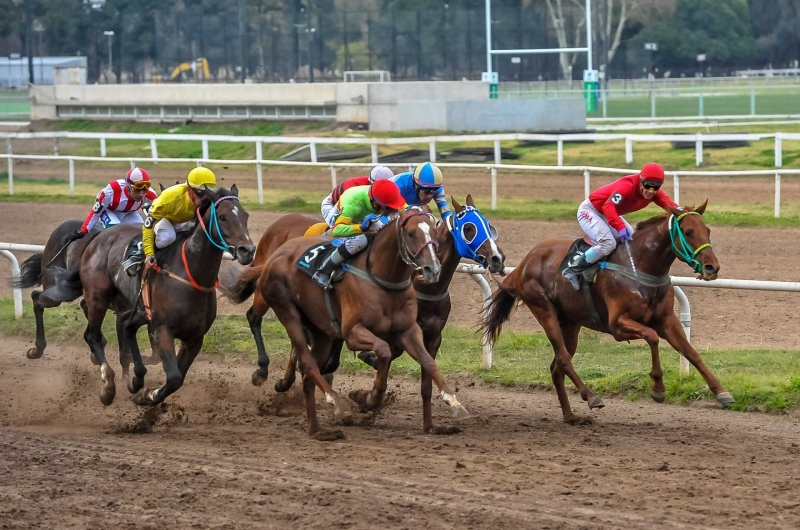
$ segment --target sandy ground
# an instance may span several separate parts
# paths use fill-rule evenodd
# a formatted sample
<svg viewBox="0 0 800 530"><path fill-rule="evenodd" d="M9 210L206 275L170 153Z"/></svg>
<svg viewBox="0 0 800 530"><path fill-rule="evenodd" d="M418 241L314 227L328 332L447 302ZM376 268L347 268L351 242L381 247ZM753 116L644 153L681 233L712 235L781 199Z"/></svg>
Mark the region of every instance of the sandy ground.
<svg viewBox="0 0 800 530"><path fill-rule="evenodd" d="M696 347L800 348L800 330L794 317L800 297L797 293L766 292L697 288L686 288L692 307L692 340ZM748 228L714 227L712 237L715 251L722 264L721 278L800 281L800 274L792 264L800 262L800 246L794 243L800 239L800 228ZM0 241L21 243L44 244L52 230L64 220L83 218L88 212L88 206L23 203L3 203L0 227ZM498 244L506 254L508 267L516 265L534 244L549 237L580 234L577 223L565 222L510 221L496 220L495 224L500 234ZM479 289L468 276L457 274L450 289L455 302L450 321L452 325L467 327L475 325L482 302ZM255 240L282 214L256 211L250 214L249 228ZM540 329L530 313L522 309L512 319L510 329L536 331ZM222 313L243 314L249 305L234 306L222 301L219 308ZM676 275L690 276L691 271L685 264L676 263L671 272ZM10 265L3 259L0 263L0 277L9 278ZM11 297L11 290L2 281L0 297ZM18 252L20 262L28 255Z"/></svg>
<svg viewBox="0 0 800 530"><path fill-rule="evenodd" d="M450 378L473 417L453 424L440 400L435 401L434 416L437 423L461 429L453 436L422 435L418 384L404 377L392 377L387 407L375 416L356 414L356 426L344 427L345 439L328 443L310 440L305 433L302 394L276 395L271 388L276 375L261 389L249 385L252 362L199 358L187 377L185 386L162 408L143 415L120 386L116 402L106 409L98 403L99 375L82 348L52 344L44 358L32 362L23 356L29 341L3 336L0 347L0 524L5 528L286 528L289 524L310 528L797 528L800 523L798 463L800 430L797 417L733 413L704 402L685 407L608 400L606 409L591 413L594 424L573 427L563 423L553 392L485 387L464 377ZM337 376L336 387L343 391L370 386L367 376ZM332 410L319 400L322 425L333 425ZM158 383L162 373L154 366L148 376L150 384ZM572 402L579 412L589 414L576 395Z"/></svg>

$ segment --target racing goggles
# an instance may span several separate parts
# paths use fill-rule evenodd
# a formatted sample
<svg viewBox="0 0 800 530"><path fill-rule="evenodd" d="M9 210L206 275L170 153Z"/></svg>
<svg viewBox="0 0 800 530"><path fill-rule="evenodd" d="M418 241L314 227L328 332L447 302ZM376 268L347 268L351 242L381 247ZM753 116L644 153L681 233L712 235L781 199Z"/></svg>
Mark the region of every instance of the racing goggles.
<svg viewBox="0 0 800 530"><path fill-rule="evenodd" d="M646 181L642 180L644 181L640 181L644 189L653 191L657 191L661 188L662 184L663 183L657 182Z"/></svg>
<svg viewBox="0 0 800 530"><path fill-rule="evenodd" d="M430 188L423 187L416 183L415 182L415 186L418 192L422 192L426 195L433 196L439 188L438 187Z"/></svg>
<svg viewBox="0 0 800 530"><path fill-rule="evenodd" d="M134 191L145 191L149 189L150 185L149 181L142 180L134 181L128 180L128 183Z"/></svg>

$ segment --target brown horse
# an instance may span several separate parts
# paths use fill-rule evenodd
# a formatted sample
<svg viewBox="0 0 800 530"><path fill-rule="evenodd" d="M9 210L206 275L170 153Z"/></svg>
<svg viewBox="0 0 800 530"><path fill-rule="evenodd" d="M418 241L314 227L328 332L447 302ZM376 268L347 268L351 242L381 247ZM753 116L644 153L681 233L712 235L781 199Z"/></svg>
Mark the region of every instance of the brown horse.
<svg viewBox="0 0 800 530"><path fill-rule="evenodd" d="M294 265L316 244L328 242L327 238L307 237L292 239L284 244L268 258L264 265L245 270L243 279L259 276L256 287L266 305L272 308L288 334L301 369L306 400L309 434L323 440L331 434L320 430L316 415L315 386L319 386L336 409L336 416L349 416L349 407L321 375L320 370L338 365L338 359L332 359L336 341L343 340L352 351L375 351L377 368L376 379L372 390L352 391L349 396L364 410L373 410L381 405L386 389L389 368L394 352L407 351L435 381L454 416L469 416L442 377L433 359L425 349L421 330L416 323L417 309L416 292L411 286L411 278L418 270L429 283L439 279L441 266L433 248L437 243L430 237L436 225L433 217L420 211L412 210L402 214L373 236L369 247L354 258L341 282L334 284L332 291L324 291ZM295 377L292 369L280 383Z"/></svg>
<svg viewBox="0 0 800 530"><path fill-rule="evenodd" d="M159 268L148 271L147 286L152 294L149 319L143 304L138 303L141 279L129 277L121 271L126 250L133 237L141 233L141 229L131 225L119 225L105 230L90 243L82 257L79 270L74 272L61 269L56 272L53 284L44 294L57 301L72 301L83 293L86 304L88 324L83 337L100 364L104 385L99 398L107 406L113 401L116 392L113 372L107 363L101 337L101 326L108 309L113 309L124 323L119 333L120 349L130 348L134 364L134 376L128 380L128 388L138 405L154 405L160 403L181 386L188 370L202 345L204 336L216 318L216 282L224 250L228 250L243 264L251 263L255 250L247 229L248 214L238 202L236 185L229 191L221 187L216 193L207 189L196 192L203 198L196 225L190 232L181 234L175 243L156 253ZM166 384L159 389L142 391L146 372L136 340L136 331L144 325L148 325L154 354L160 356L166 377ZM174 343L176 339L183 343L176 357Z"/></svg>
<svg viewBox="0 0 800 530"><path fill-rule="evenodd" d="M439 280L433 283L427 283L417 276L412 283L417 293L417 323L421 328L426 351L435 359L441 344L442 332L448 320L451 309L449 286L462 257L474 259L494 273L503 274L505 255L495 243L496 231L475 207L472 197L468 194L465 207L451 198L456 217L462 216L461 224L462 228L458 236L463 238L463 254L472 254L462 256L457 247L452 223L442 222L437 225L434 237L438 244L437 256L441 264ZM253 304L247 312L247 317L257 345L259 368L252 374L253 385L261 385L267 379L269 362L260 331L263 317L269 308L255 285L258 278L252 276L247 280L231 268L228 273L221 276L221 292L234 303L242 303L255 291ZM285 242L296 237L300 237L319 220L309 216L289 214L274 222L262 236L257 247L253 266L261 265ZM433 428L431 405L432 385L430 374L424 373L421 381L423 404L423 426L426 433ZM296 358L291 356L286 372L286 376L276 384L276 391L287 391L294 381ZM358 356L368 364L376 368L376 356L370 352ZM341 348L341 340L333 346ZM473 219L465 215L470 212ZM392 354L400 355L402 351Z"/></svg>
<svg viewBox="0 0 800 530"><path fill-rule="evenodd" d="M650 347L652 358L652 398L663 403L665 392L658 348L659 337L664 338L698 370L720 403L727 404L735 401L709 370L687 339L673 309L674 291L669 282L669 270L676 257L690 264L703 279L712 280L717 277L720 266L710 244L710 231L701 218L708 201L696 209L673 210L671 215L660 215L638 224L630 249L618 249L610 255L607 261L610 265L602 267L590 289L591 307L583 293L573 290L568 280L562 277L559 269L574 239L548 239L536 245L493 295L485 311L483 325L484 332L493 342L497 340L503 326L519 299L527 306L543 328L554 350L555 356L551 366L551 376L557 392L565 421L572 423L578 421L571 408L564 384L565 374L573 382L590 408L599 408L604 405L601 399L588 389L576 372L571 360L576 350L581 326L611 334L617 341L644 339ZM636 269L628 268L632 261Z"/></svg>

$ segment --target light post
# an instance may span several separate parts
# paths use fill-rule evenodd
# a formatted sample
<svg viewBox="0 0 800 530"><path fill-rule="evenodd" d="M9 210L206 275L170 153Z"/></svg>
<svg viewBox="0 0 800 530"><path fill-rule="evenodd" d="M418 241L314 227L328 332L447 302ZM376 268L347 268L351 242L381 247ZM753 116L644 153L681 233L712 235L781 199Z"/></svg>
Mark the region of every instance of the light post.
<svg viewBox="0 0 800 530"><path fill-rule="evenodd" d="M38 33L38 54L40 58L40 75L39 84L44 84L43 65L42 41L42 35L44 28L40 21L36 20L33 24L33 31Z"/></svg>
<svg viewBox="0 0 800 530"><path fill-rule="evenodd" d="M112 30L107 30L102 33L108 37L108 54L109 72L109 76L113 72L112 45L112 38L116 33Z"/></svg>

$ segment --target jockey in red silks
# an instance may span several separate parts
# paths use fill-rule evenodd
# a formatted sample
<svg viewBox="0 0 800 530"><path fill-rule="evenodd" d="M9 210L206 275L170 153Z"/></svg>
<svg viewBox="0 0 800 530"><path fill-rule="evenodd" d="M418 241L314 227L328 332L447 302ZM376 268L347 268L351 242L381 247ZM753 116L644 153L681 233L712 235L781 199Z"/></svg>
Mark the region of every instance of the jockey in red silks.
<svg viewBox="0 0 800 530"><path fill-rule="evenodd" d="M340 212L337 205L343 193L350 188L358 186L368 186L381 179L390 179L394 176L390 168L379 164L371 169L369 176L364 176L354 177L339 184L321 203L321 213L328 226L332 228Z"/></svg>
<svg viewBox="0 0 800 530"><path fill-rule="evenodd" d="M594 191L579 207L577 215L579 224L594 245L584 253L580 252L571 257L568 266L562 274L569 279L575 289L579 290L579 277L578 273L611 253L617 247L617 241L631 241L634 229L622 216L629 213L641 210L653 202L668 212L673 208L680 208L660 189L664 182L664 169L657 163L647 163L638 174L627 176Z"/></svg>
<svg viewBox="0 0 800 530"><path fill-rule="evenodd" d="M80 229L71 235L72 240L80 239L91 230L99 220L105 228L118 224L143 224L143 219L139 212L145 201L151 202L157 198L155 191L151 188L151 182L148 173L143 169L136 167L128 171L125 178L112 181L97 194L95 204Z"/></svg>

